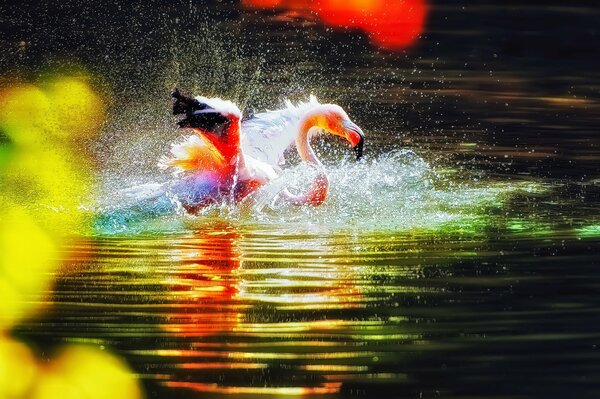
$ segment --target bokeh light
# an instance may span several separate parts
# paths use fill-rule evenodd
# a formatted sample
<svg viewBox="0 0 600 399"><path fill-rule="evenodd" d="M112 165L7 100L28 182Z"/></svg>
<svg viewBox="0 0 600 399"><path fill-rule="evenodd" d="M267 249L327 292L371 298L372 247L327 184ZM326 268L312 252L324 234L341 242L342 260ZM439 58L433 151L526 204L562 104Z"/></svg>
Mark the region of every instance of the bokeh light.
<svg viewBox="0 0 600 399"><path fill-rule="evenodd" d="M104 399L138 399L142 397L142 392L138 382L125 363L112 355L91 347L79 346L70 346L65 349L52 361L45 367L32 396L35 399L69 398Z"/></svg>
<svg viewBox="0 0 600 399"><path fill-rule="evenodd" d="M39 367L33 354L29 348L24 344L20 342L4 338L0 334L0 398L26 398L37 376Z"/></svg>
<svg viewBox="0 0 600 399"><path fill-rule="evenodd" d="M56 269L57 244L36 222L33 215L32 217L22 206L12 205L3 209L2 214L3 223L0 228L0 329L12 326L23 317L28 315L37 307L42 296L51 282L51 273Z"/></svg>
<svg viewBox="0 0 600 399"><path fill-rule="evenodd" d="M16 85L0 90L0 181L2 188L0 199L0 336L0 398L37 398L137 399L143 396L136 378L127 365L113 355L97 348L67 345L55 358L48 360L38 359L27 345L8 337L9 330L25 318L30 317L46 303L44 296L50 289L60 265L61 249L72 240L73 235L87 232L88 216L82 208L83 199L93 190L92 167L81 146L82 141L92 138L102 126L105 112L102 100L93 90L85 77L66 76L52 78L38 85Z"/></svg>
<svg viewBox="0 0 600 399"><path fill-rule="evenodd" d="M35 399L48 399L52 398L73 399L139 399L143 397L143 392L136 377L125 363L110 353L95 347L73 345L62 348L56 356L49 360L37 358L27 345L12 339L0 337L0 398L18 399L22 398Z"/></svg>
<svg viewBox="0 0 600 399"><path fill-rule="evenodd" d="M0 90L0 181L2 188L0 199L0 288L0 331L7 330L24 318L30 316L43 302L43 296L51 284L58 265L57 261L59 248L72 234L86 232L87 217L81 206L83 199L92 191L92 173L90 163L80 148L81 140L91 137L97 133L104 120L104 106L100 98L91 88L86 77L52 77L39 85L25 84L13 85Z"/></svg>
<svg viewBox="0 0 600 399"><path fill-rule="evenodd" d="M398 0L393 2L382 0L316 0L312 1L274 0L245 0L241 3L249 8L261 8L270 9L275 8L301 10L318 15L323 22L331 26L339 28L356 28L364 30L369 36L373 43L388 50L400 50L408 47L415 43L424 30L428 9L425 0Z"/></svg>

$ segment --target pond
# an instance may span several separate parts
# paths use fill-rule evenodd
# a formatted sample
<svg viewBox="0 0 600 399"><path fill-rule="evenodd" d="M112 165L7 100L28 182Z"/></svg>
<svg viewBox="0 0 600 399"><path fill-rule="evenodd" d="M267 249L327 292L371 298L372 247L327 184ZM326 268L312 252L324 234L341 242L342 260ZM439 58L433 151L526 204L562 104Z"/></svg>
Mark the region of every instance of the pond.
<svg viewBox="0 0 600 399"><path fill-rule="evenodd" d="M93 77L90 84L106 100L107 117L95 139L82 141L99 185L94 205L86 205L93 227L62 242L59 270L48 272L53 281L43 296L23 299L40 303L43 310L11 327L9 335L33 349L44 362L65 345L86 345L106 351L128 365L148 398L362 397L427 398L590 398L600 396L600 256L600 181L598 9L591 2L531 4L520 3L432 1L422 39L407 51L392 52L376 47L358 30L334 30L294 12L253 10L232 2L178 2L172 5L158 1L120 6L97 4L81 9L66 4L35 28L29 20L43 11L31 5L28 13L11 19L13 28L29 41L22 53L6 53L1 65L7 72L9 63L30 71L83 68ZM366 133L365 159L357 163L342 142L323 136L313 143L331 178L331 194L323 207L293 207L267 201L248 210L221 204L193 217L179 211L159 217L117 214L105 203L118 201L118 189L168 180L171 176L155 166L179 135L170 112L169 90L177 85L189 92L224 97L256 111L281 107L284 98L306 100L309 94L342 105ZM286 179L300 188L307 171L299 165L286 169ZM139 33L127 30L130 17Z"/></svg>

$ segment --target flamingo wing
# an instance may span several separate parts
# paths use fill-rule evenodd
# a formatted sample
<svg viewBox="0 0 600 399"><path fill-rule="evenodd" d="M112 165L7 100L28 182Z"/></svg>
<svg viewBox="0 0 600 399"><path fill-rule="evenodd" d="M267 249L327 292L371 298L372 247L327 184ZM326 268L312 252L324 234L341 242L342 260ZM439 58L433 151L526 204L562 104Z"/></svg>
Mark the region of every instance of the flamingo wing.
<svg viewBox="0 0 600 399"><path fill-rule="evenodd" d="M269 111L257 114L243 121L241 127L242 131L241 144L244 153L273 167L277 167L285 161L284 154L287 149L293 145L297 135L300 121L304 114L311 108L319 104L318 100L312 95L309 101L295 105L288 100L284 109L273 111Z"/></svg>
<svg viewBox="0 0 600 399"><path fill-rule="evenodd" d="M213 133L219 135L223 135L229 129L231 125L238 122L242 117L241 111L234 103L217 98L208 98L200 96L192 98L181 95L177 89L172 93L173 99L173 115L185 114L185 118L178 122L179 128L190 128L199 130L203 133Z"/></svg>
<svg viewBox="0 0 600 399"><path fill-rule="evenodd" d="M163 170L172 167L180 171L222 170L226 165L225 158L221 152L208 140L203 135L190 135L180 142L171 144L171 150L170 148L171 157L164 156L160 158L159 165Z"/></svg>
<svg viewBox="0 0 600 399"><path fill-rule="evenodd" d="M185 114L185 118L178 122L179 128L192 128L197 134L186 137L182 142L171 144L171 157L162 157L159 163L160 167L165 168L174 167L181 171L223 170L229 165L230 149L235 146L236 137L229 137L233 131L239 132L239 122L242 116L241 112L237 106L231 102L215 98L198 97L192 98L184 96L176 89L173 93L173 115Z"/></svg>

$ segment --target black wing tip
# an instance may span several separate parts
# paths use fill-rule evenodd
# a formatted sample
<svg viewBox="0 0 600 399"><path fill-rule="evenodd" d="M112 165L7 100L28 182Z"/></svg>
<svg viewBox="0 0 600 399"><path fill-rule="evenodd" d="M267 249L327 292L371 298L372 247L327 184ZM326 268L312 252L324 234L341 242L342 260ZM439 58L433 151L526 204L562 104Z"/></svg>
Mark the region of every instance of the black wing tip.
<svg viewBox="0 0 600 399"><path fill-rule="evenodd" d="M204 109L208 108L208 106L191 97L188 97L182 94L177 87L171 92L171 96L173 101L173 115L185 114L189 116L195 111Z"/></svg>
<svg viewBox="0 0 600 399"><path fill-rule="evenodd" d="M208 132L213 132L221 135L226 129L230 122L227 117L217 112L195 113L195 111L208 110L212 109L209 105L201 102L193 98L183 95L176 87L171 93L173 101L173 115L185 114L185 118L177 122L178 128L200 128Z"/></svg>
<svg viewBox="0 0 600 399"><path fill-rule="evenodd" d="M186 113L189 107L189 105L186 97L181 94L178 88L175 88L171 93L173 104L173 115L177 115Z"/></svg>

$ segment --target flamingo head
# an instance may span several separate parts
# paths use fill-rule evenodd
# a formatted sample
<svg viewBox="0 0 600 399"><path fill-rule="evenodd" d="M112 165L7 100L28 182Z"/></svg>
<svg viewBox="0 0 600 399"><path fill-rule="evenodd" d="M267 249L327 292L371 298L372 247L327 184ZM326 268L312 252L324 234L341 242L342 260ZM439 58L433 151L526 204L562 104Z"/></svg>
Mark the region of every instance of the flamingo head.
<svg viewBox="0 0 600 399"><path fill-rule="evenodd" d="M363 157L364 137L364 133L361 128L352 121L344 110L340 106L333 104L324 104L314 111L314 126L322 129L331 134L345 138L350 143L356 154L356 159L359 160Z"/></svg>

